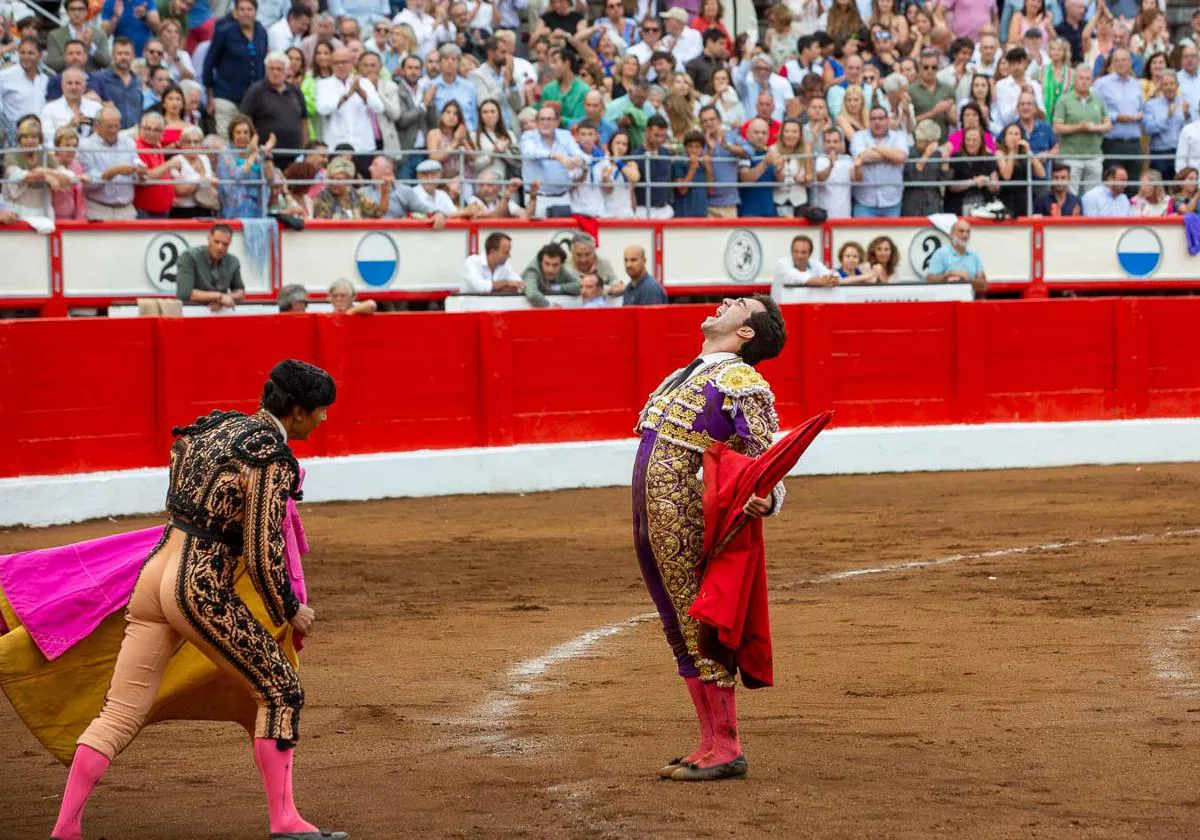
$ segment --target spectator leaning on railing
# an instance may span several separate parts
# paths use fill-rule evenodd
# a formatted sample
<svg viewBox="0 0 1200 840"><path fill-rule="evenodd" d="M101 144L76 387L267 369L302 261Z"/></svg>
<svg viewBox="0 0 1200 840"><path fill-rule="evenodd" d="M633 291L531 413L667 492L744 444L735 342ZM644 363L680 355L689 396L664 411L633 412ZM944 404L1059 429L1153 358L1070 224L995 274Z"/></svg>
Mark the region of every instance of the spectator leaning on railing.
<svg viewBox="0 0 1200 840"><path fill-rule="evenodd" d="M490 233L484 243L484 253L471 255L465 259L460 288L461 294L519 294L525 291L525 284L512 268L509 262L511 250L511 237L501 232Z"/></svg>
<svg viewBox="0 0 1200 840"><path fill-rule="evenodd" d="M214 312L232 308L245 297L245 289L241 275L239 259L228 253L232 240L232 229L226 224L215 224L210 228L205 245L192 247L179 254L176 282L176 295L180 301L206 304Z"/></svg>
<svg viewBox="0 0 1200 840"><path fill-rule="evenodd" d="M779 302L783 288L791 286L819 286L823 287L839 285L838 274L825 266L813 256L814 243L811 237L802 234L794 237L791 243L789 256L780 257L776 262L773 270L771 296Z"/></svg>
<svg viewBox="0 0 1200 840"><path fill-rule="evenodd" d="M986 291L987 281L982 261L977 252L969 248L971 229L970 221L960 217L954 224L951 230L951 243L941 247L933 254L926 275L927 282L935 283L944 282L970 282L976 294L982 295Z"/></svg>
<svg viewBox="0 0 1200 840"><path fill-rule="evenodd" d="M135 141L121 133L121 114L115 107L105 106L98 114L93 125L93 133L80 143L79 160L89 180L85 188L88 208L87 218L94 221L137 218L133 205L135 182L144 177L145 167L139 156Z"/></svg>

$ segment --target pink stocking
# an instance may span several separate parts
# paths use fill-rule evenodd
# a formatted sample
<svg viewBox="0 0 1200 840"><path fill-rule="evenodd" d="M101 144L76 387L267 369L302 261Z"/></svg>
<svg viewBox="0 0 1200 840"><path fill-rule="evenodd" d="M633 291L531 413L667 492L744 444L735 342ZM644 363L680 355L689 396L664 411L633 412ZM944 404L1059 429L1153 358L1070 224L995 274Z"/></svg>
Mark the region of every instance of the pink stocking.
<svg viewBox="0 0 1200 840"><path fill-rule="evenodd" d="M700 732L700 740L698 749L682 760L686 763L697 763L713 748L713 729L712 716L703 684L698 677L686 677L685 681L696 711Z"/></svg>
<svg viewBox="0 0 1200 840"><path fill-rule="evenodd" d="M72 762L57 821L51 836L60 840L82 840L82 815L88 798L111 763L106 756L87 746L79 745Z"/></svg>
<svg viewBox="0 0 1200 840"><path fill-rule="evenodd" d="M707 701L712 713L714 743L712 751L698 762L698 766L705 768L728 763L742 754L738 730L735 691L733 687L725 688L719 686L714 682L707 682L703 684Z"/></svg>
<svg viewBox="0 0 1200 840"><path fill-rule="evenodd" d="M256 739L254 743L255 760L263 779L267 801L271 833L297 833L318 831L317 827L303 820L298 813L293 800L292 769L293 749L280 750L274 739Z"/></svg>

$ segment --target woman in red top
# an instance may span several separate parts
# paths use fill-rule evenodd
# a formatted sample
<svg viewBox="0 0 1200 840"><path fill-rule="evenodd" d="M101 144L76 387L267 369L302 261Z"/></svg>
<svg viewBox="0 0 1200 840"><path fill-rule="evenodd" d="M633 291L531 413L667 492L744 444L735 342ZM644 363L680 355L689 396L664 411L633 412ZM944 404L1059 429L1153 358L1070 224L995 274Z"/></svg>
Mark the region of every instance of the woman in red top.
<svg viewBox="0 0 1200 840"><path fill-rule="evenodd" d="M726 27L723 22L724 10L721 0L702 0L699 14L690 22L690 27L697 30L702 34L710 28L715 28L725 36L726 46L729 55L733 55L733 41Z"/></svg>

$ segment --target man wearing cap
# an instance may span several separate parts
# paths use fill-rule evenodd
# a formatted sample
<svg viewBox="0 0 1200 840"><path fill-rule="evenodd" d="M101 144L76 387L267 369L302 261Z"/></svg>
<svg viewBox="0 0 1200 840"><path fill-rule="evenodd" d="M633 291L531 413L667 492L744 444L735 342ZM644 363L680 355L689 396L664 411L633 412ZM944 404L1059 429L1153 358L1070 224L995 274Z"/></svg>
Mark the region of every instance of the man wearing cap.
<svg viewBox="0 0 1200 840"><path fill-rule="evenodd" d="M758 54L749 62L743 62L734 71L734 82L742 103L754 103L762 91L770 92L775 104L772 119L776 121L782 121L785 115L787 101L793 97L793 90L788 81L774 72L775 64L768 54Z"/></svg>
<svg viewBox="0 0 1200 840"><path fill-rule="evenodd" d="M439 210L429 213L427 202L417 193L424 192L406 184L395 184L394 162L384 155L378 155L370 164L368 175L371 180L382 183L364 185L358 189L360 198L368 200L378 206L386 206L383 218L406 218L411 214L428 215L433 230L441 230L446 224L447 214Z"/></svg>
<svg viewBox="0 0 1200 840"><path fill-rule="evenodd" d="M585 170L590 162L568 130L558 128L559 118L554 108L544 105L538 110L536 128L521 134L520 149L522 160L522 179L528 191L536 185L536 195L532 195L526 200L535 202L533 217L545 218L549 215L570 215L570 194L577 175Z"/></svg>
<svg viewBox="0 0 1200 840"><path fill-rule="evenodd" d="M682 8L676 7L669 10L662 15L663 24L666 32L658 49L671 52L678 64L684 65L703 54L702 37L699 30L690 27L688 13Z"/></svg>
<svg viewBox="0 0 1200 840"><path fill-rule="evenodd" d="M419 184L414 193L424 207L424 213L431 215L441 213L448 217L457 216L458 211L448 193L441 188L440 182L443 178L443 168L440 162L433 160L425 160L415 168Z"/></svg>

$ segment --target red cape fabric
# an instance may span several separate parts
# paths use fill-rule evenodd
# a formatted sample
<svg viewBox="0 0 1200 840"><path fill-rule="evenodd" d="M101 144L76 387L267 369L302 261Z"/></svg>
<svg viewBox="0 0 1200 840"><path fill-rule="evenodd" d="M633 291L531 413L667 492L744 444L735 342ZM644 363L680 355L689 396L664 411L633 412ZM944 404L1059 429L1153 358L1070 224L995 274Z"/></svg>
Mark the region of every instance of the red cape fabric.
<svg viewBox="0 0 1200 840"><path fill-rule="evenodd" d="M788 434L756 459L735 453L723 444L715 443L705 452L703 501L705 522L704 577L689 614L715 632L702 633L701 654L727 665L736 665L747 689L773 686L773 663L768 608L765 554L762 519L745 516L743 509L751 495L766 498L797 462L806 449L831 420L832 412L823 412Z"/></svg>
<svg viewBox="0 0 1200 840"><path fill-rule="evenodd" d="M589 234L595 240L597 245L599 245L599 237L600 227L597 219L590 216L576 214L572 218L579 226L582 232Z"/></svg>

